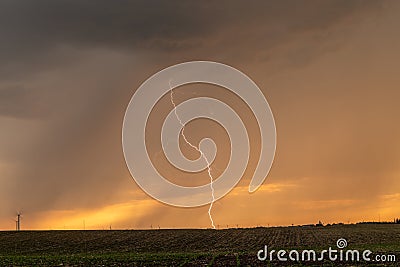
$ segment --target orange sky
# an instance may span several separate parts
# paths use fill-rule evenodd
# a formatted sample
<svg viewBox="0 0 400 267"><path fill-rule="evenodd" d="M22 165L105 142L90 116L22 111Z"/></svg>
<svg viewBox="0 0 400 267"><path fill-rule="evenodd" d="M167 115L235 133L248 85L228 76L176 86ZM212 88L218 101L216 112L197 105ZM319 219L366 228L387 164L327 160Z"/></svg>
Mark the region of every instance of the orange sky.
<svg viewBox="0 0 400 267"><path fill-rule="evenodd" d="M264 3L257 7L235 2L230 5L215 4L175 5L161 8L166 15L141 5L121 7L103 3L108 8L83 8L72 0L69 5L62 7L51 5L47 9L30 3L0 3L0 18L10 16L8 28L0 45L2 62L0 71L0 229L14 229L16 210L23 211L23 229L82 229L132 228L211 227L207 212L208 206L197 208L178 208L162 204L143 193L130 176L124 162L121 144L122 121L126 106L135 91L145 79L165 67L189 60L211 60L226 63L244 72L256 82L266 97L274 113L278 141L275 161L269 175L261 188L251 195L247 190L254 161L237 187L213 206L212 213L216 225L220 227L305 224L321 221L325 223L389 220L400 216L400 107L398 103L400 98L400 37L397 30L400 20L400 4L395 1L370 2L334 1L317 2L309 6L282 1ZM219 127L204 121L188 125L187 134L195 141L208 136L216 138L220 152L216 169L223 168L229 145ZM180 183L203 184L209 180L203 171L190 181L163 162L162 155L154 159L171 179ZM151 130L156 130L171 107L165 97L152 115ZM246 116L247 109L230 95L210 86L209 95L223 98ZM199 95L195 86L176 90L177 101ZM156 156L158 135L152 135L148 140ZM97 21L100 33L93 29L88 18ZM191 17L186 14L194 8L199 12ZM49 22L54 19L58 30L54 31ZM257 151L252 151L252 159L257 159ZM25 16L20 15L20 10L27 10ZM79 9L73 21L70 16ZM183 151L189 156L194 156L190 151ZM249 119L251 133L254 126ZM116 11L103 14L104 10Z"/></svg>

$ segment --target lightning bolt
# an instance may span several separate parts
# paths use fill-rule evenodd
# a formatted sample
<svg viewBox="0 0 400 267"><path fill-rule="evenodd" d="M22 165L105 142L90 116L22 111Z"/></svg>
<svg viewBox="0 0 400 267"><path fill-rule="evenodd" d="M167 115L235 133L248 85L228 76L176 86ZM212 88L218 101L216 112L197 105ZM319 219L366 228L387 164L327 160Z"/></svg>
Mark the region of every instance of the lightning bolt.
<svg viewBox="0 0 400 267"><path fill-rule="evenodd" d="M210 184L212 199L208 211L209 218L211 222L213 229L216 229L212 216L211 212L213 205L215 201L214 190L213 184L214 180L211 173L211 169L209 160L207 158L200 148L194 145L188 141L184 133L185 127L177 112L176 105L174 101L174 94L173 89L171 85L171 81L169 81L170 91L170 96L171 102L174 108L174 112L176 117L180 124L181 124L182 128L181 134L185 142L191 147L200 153L202 158L206 161L208 173L210 180Z"/></svg>

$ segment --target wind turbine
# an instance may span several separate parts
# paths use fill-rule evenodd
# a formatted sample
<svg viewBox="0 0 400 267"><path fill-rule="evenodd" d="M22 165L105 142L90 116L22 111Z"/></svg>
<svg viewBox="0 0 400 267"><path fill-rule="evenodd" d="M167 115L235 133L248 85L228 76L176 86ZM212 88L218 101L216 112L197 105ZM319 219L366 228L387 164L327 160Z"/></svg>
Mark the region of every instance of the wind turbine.
<svg viewBox="0 0 400 267"><path fill-rule="evenodd" d="M16 227L16 231L20 231L21 229L21 220L22 214L19 210L17 213Z"/></svg>

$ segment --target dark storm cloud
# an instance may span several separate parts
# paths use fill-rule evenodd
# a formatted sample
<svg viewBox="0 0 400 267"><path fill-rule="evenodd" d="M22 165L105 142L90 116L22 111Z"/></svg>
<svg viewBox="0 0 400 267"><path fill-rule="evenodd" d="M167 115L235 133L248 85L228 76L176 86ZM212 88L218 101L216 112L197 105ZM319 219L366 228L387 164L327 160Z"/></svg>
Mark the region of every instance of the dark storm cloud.
<svg viewBox="0 0 400 267"><path fill-rule="evenodd" d="M197 42L187 42L191 39L199 40L206 37L215 32L222 34L226 27L237 28L237 31L246 31L248 26L256 27L261 37L266 34L272 37L270 41L301 31L325 28L349 14L368 8L379 6L378 1L258 1L246 2L220 1L216 2L190 1L181 2L171 1L121 1L117 3L103 0L97 1L54 1L50 0L24 1L7 0L0 3L0 21L1 43L0 58L3 63L11 61L29 59L48 52L57 45L94 46L109 47L115 49L135 49L139 48L160 49L179 49L201 44Z"/></svg>
<svg viewBox="0 0 400 267"><path fill-rule="evenodd" d="M163 54L175 53L175 59L189 53L191 58L212 58L224 61L222 53L239 60L246 57L264 60L270 56L268 52L271 48L289 42L303 33L313 32L322 34L342 19L355 14L379 7L382 2L374 1L245 1L220 1L216 2L190 1L181 2L175 1L121 1L117 3L105 0L93 1L44 0L32 1L5 0L0 2L0 81L12 83L18 82L18 86L0 85L0 115L20 117L28 114L30 118L40 114L39 110L49 111L49 107L35 105L33 99L39 96L41 91L23 83L30 75L59 68L65 65L76 64L80 61L81 54L77 55L76 51L91 51L97 49L120 51L130 53L155 52ZM312 54L321 53L320 49L312 46L290 55L291 64L299 65L310 60Z"/></svg>

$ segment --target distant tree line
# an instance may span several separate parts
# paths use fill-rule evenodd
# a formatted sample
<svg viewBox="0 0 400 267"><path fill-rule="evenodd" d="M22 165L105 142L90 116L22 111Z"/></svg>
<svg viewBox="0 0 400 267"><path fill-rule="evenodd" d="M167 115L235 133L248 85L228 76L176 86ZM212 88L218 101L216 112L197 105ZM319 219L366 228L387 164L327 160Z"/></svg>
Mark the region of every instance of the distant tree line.
<svg viewBox="0 0 400 267"><path fill-rule="evenodd" d="M355 224L400 224L400 218L396 218L392 221L382 221L378 222L374 221L368 221L358 222ZM329 226L342 225L346 225L343 223L333 223L331 224L329 223L325 225L320 221L316 224L312 224L302 225L303 226Z"/></svg>
<svg viewBox="0 0 400 267"><path fill-rule="evenodd" d="M359 222L356 224L400 224L400 218L396 218L392 221L388 221L374 222L376 221L368 222Z"/></svg>

